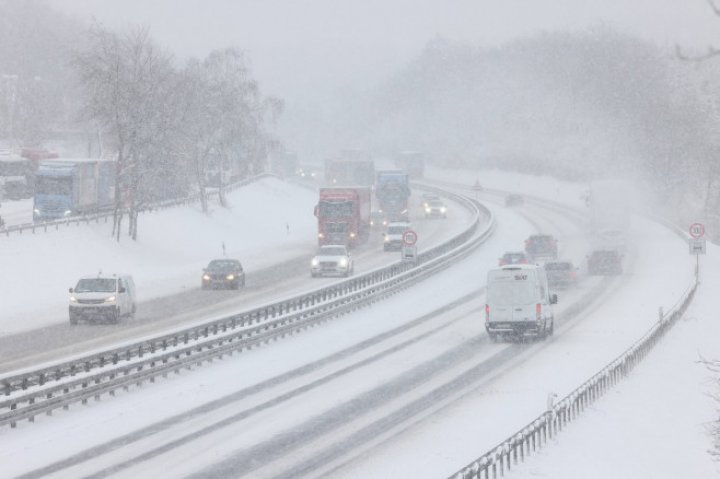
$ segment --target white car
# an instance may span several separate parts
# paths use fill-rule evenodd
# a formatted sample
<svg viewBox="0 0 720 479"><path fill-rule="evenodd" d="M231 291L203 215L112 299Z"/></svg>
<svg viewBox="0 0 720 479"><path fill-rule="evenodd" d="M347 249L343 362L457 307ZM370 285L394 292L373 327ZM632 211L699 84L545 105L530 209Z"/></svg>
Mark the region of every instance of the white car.
<svg viewBox="0 0 720 479"><path fill-rule="evenodd" d="M69 288L70 295L69 302L69 322L74 325L81 319L89 320L104 319L116 323L123 317L133 317L136 311L135 296L135 288L132 276L102 276L81 278L74 288Z"/></svg>
<svg viewBox="0 0 720 479"><path fill-rule="evenodd" d="M335 275L348 277L354 273L354 263L350 254L345 245L323 245L318 250L311 263L311 277Z"/></svg>
<svg viewBox="0 0 720 479"><path fill-rule="evenodd" d="M403 241L403 236L405 232L411 229L410 223L404 222L392 222L388 224L386 232L383 233L384 241L384 251L389 251L393 250L398 251L402 249Z"/></svg>
<svg viewBox="0 0 720 479"><path fill-rule="evenodd" d="M424 209L426 219L427 218L447 218L447 208L441 200L437 199L432 200L428 201Z"/></svg>

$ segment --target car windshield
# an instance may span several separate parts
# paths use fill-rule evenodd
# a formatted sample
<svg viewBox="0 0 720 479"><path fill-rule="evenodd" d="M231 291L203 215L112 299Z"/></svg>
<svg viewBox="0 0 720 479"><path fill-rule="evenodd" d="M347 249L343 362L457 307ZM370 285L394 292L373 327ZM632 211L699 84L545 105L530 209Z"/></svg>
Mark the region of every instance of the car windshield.
<svg viewBox="0 0 720 479"><path fill-rule="evenodd" d="M346 255L346 251L345 247L341 246L323 246L318 251L318 255L325 256L342 256Z"/></svg>
<svg viewBox="0 0 720 479"><path fill-rule="evenodd" d="M117 279L111 278L92 278L90 279L83 279L79 280L74 290L76 293L93 292L116 292Z"/></svg>
<svg viewBox="0 0 720 479"><path fill-rule="evenodd" d="M391 226L389 227L388 228L388 233L391 234L400 234L404 233L407 229L407 227L405 226Z"/></svg>
<svg viewBox="0 0 720 479"><path fill-rule="evenodd" d="M442 202L440 201L431 201L430 200L429 205L435 207L440 207L444 206Z"/></svg>
<svg viewBox="0 0 720 479"><path fill-rule="evenodd" d="M207 269L209 270L222 271L239 269L240 267L239 262L231 260L214 260L209 263Z"/></svg>
<svg viewBox="0 0 720 479"><path fill-rule="evenodd" d="M487 296L488 304L502 306L531 304L536 301L534 283L527 281L509 281L505 282L492 282L488 288Z"/></svg>

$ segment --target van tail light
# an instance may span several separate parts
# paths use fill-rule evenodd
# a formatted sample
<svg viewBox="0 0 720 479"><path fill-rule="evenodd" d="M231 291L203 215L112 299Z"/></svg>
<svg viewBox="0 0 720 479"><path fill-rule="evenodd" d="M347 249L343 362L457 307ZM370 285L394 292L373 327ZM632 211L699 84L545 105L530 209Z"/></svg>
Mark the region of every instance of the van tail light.
<svg viewBox="0 0 720 479"><path fill-rule="evenodd" d="M536 306L535 311L536 309L536 319L539 321L541 319L542 311L542 307L541 303L537 303Z"/></svg>
<svg viewBox="0 0 720 479"><path fill-rule="evenodd" d="M486 322L489 322L490 318L490 307L487 303L485 306L485 316Z"/></svg>

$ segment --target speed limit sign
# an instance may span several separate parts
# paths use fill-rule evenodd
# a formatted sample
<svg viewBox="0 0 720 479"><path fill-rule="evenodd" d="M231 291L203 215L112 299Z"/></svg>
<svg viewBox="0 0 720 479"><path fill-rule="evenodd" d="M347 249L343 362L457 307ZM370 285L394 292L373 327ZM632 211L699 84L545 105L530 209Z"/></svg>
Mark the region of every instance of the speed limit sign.
<svg viewBox="0 0 720 479"><path fill-rule="evenodd" d="M412 230L408 230L403 233L402 240L403 238L403 244L409 246L415 245L417 241L417 233Z"/></svg>
<svg viewBox="0 0 720 479"><path fill-rule="evenodd" d="M689 228L689 232L690 236L696 239L698 239L704 236L705 230L704 225L700 223L693 223Z"/></svg>

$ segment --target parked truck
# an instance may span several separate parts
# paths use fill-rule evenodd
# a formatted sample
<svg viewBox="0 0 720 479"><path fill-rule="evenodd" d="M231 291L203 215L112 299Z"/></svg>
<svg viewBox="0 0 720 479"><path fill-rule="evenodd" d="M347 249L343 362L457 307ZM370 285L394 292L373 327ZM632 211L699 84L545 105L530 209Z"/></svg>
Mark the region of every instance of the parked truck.
<svg viewBox="0 0 720 479"><path fill-rule="evenodd" d="M48 160L41 162L36 173L33 212L33 218L35 222L49 221L76 215L93 213L110 208L113 204L115 192L115 172L116 164L115 160L99 159L64 159L62 160Z"/></svg>
<svg viewBox="0 0 720 479"><path fill-rule="evenodd" d="M406 172L399 170L386 170L377 172L377 177L375 185L375 194L377 198L379 208L390 222L407 221L409 220L408 202L410 194L409 177Z"/></svg>
<svg viewBox="0 0 720 479"><path fill-rule="evenodd" d="M360 155L349 155L346 150L339 158L325 160L325 181L328 185L347 186L366 186L371 187L375 180L375 171L374 162L368 157L364 158Z"/></svg>
<svg viewBox="0 0 720 479"><path fill-rule="evenodd" d="M372 191L370 187L361 186L353 187L324 187L319 189L319 201L315 209L315 215L318 219L318 244L322 246L328 244L340 244L348 246L355 246L367 240L370 228L371 200Z"/></svg>

